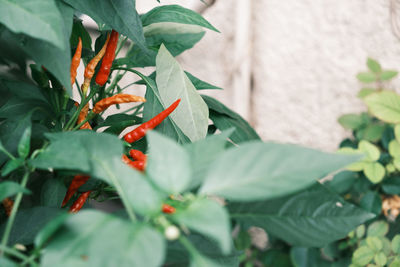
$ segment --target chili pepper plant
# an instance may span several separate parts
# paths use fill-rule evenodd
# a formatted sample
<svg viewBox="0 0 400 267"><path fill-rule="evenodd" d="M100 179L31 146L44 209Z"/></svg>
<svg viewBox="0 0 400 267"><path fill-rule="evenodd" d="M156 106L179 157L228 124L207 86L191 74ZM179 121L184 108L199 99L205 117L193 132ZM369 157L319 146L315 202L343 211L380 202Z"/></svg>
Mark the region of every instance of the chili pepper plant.
<svg viewBox="0 0 400 267"><path fill-rule="evenodd" d="M0 164L1 168L0 189L0 266L238 266L247 252L240 244L240 233L254 226L264 229L271 239L278 238L287 244L304 247L320 247L345 237L351 231L376 215L344 200L334 191L318 182L321 178L359 160L361 156L328 153L293 145L264 142L246 120L216 99L206 95L204 90L220 89L185 71L174 57L198 43L207 31L219 31L199 14L178 5L159 6L144 14L138 14L133 0L73 1L36 0L32 1L0 1ZM83 13L92 18L98 25L97 37L92 39L80 18ZM129 72L139 78L123 88L120 80ZM107 116L103 113L112 105L117 111ZM83 76L77 69L80 64L84 66Z"/></svg>

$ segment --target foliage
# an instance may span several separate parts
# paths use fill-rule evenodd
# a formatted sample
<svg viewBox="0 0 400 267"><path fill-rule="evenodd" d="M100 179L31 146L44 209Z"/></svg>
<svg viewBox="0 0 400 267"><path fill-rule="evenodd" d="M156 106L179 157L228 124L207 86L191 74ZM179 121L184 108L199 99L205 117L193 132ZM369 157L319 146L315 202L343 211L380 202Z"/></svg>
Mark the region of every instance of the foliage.
<svg viewBox="0 0 400 267"><path fill-rule="evenodd" d="M246 261L246 249L251 245L245 230L252 226L261 227L271 235L271 243L287 247L278 237L293 245L306 247L292 250L290 259L285 251L272 250L263 255L265 265L295 264L305 253L314 259L317 248L346 237L347 233L373 217L375 209L365 210L340 198L332 186L321 186L316 181L360 159L360 155L330 154L298 146L263 142L251 126L239 115L214 98L199 94L199 90L220 88L203 81L185 71L174 57L197 44L208 30L219 31L199 14L177 5L160 6L144 14L137 14L134 0L66 1L48 0L24 1L0 0L0 129L0 196L4 209L0 208L0 266L65 266L238 266L241 261ZM111 29L121 34L108 83L100 86L89 79L90 91L70 85L71 58L81 39L83 48L82 57L85 66L91 66L92 58L101 51ZM128 71L141 79L127 86L146 86L145 103L134 104L128 111L119 101L116 114L106 117L103 112L97 113L91 107L124 91L119 82ZM120 140L127 128L147 122L180 98L182 102L167 118L144 138L132 144ZM122 161L133 148L146 154L145 171L140 171ZM97 39L93 41L79 18L80 13L90 16L98 25ZM376 150L370 143L359 150L367 153L368 164L378 162ZM91 176L66 199L77 174ZM373 66L382 81L391 75ZM146 77L142 67L152 67L154 73ZM162 206L167 204L173 208L171 212L163 212ZM89 204L81 200L81 196L90 196ZM72 98L73 90L80 93L80 97ZM126 56L121 56L120 51L127 46ZM94 130L81 130L87 124ZM393 250L399 249L395 238ZM240 235L232 235L240 227ZM78 211L84 205L76 215L66 211Z"/></svg>

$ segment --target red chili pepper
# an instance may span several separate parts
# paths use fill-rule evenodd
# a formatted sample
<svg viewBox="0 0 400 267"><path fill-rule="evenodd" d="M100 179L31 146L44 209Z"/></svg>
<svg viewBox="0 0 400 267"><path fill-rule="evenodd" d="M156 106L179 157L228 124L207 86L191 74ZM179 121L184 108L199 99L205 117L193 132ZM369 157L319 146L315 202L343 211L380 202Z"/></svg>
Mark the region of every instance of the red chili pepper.
<svg viewBox="0 0 400 267"><path fill-rule="evenodd" d="M79 41L74 55L71 61L70 74L70 78L71 86L74 84L77 73L77 69L79 66L81 57L82 47L82 42L80 37L79 36Z"/></svg>
<svg viewBox="0 0 400 267"><path fill-rule="evenodd" d="M69 211L71 213L75 213L79 211L83 206L85 203L91 192L92 191L87 191L89 192L82 193L78 198L73 204L70 208Z"/></svg>
<svg viewBox="0 0 400 267"><path fill-rule="evenodd" d="M129 159L126 155L123 155L122 157L122 161L126 164L133 168L134 168L140 171L144 171L146 164L146 162L144 161L133 161Z"/></svg>
<svg viewBox="0 0 400 267"><path fill-rule="evenodd" d="M144 137L147 130L152 129L153 129L157 126L170 114L176 109L179 104L181 100L182 99L178 99L172 104L167 108L151 119L149 121L142 124L138 127L124 136L124 140L129 143L132 143Z"/></svg>
<svg viewBox="0 0 400 267"><path fill-rule="evenodd" d="M140 161L145 161L147 160L147 156L142 152L139 150L131 149L129 152L130 156L135 160Z"/></svg>
<svg viewBox="0 0 400 267"><path fill-rule="evenodd" d="M163 204L162 207L162 212L168 214L172 214L176 212L176 208L172 206L167 204Z"/></svg>
<svg viewBox="0 0 400 267"><path fill-rule="evenodd" d="M97 74L95 82L99 85L102 86L107 82L111 69L112 64L115 58L115 53L117 46L119 35L119 33L114 30L113 29L107 46L105 54L102 61L101 66Z"/></svg>
<svg viewBox="0 0 400 267"><path fill-rule="evenodd" d="M62 203L62 207L66 205L67 203L80 187L85 184L90 177L91 176L83 175L76 175L73 179L67 191L64 199Z"/></svg>

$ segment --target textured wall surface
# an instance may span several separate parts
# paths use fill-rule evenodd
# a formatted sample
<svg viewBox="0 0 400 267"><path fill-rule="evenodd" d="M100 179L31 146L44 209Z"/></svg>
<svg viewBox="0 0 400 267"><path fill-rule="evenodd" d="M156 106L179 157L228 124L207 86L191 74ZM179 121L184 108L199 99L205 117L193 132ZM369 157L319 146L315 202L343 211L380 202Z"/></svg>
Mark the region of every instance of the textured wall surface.
<svg viewBox="0 0 400 267"><path fill-rule="evenodd" d="M360 85L355 78L356 73L365 69L365 63L367 56L378 59L385 68L398 68L400 60L400 43L392 32L390 23L389 0L264 0L216 0L214 4L205 10L196 0L161 1L165 4L178 3L194 9L203 9L203 14L221 33L208 32L203 40L193 49L178 57L185 69L199 77L224 88L224 92L213 92L212 94L247 118L265 140L296 143L326 150L334 150L342 138L350 133L343 131L337 121L337 117L344 113L361 111L365 108L356 97ZM137 0L138 7L145 11L157 5L157 1ZM394 86L400 86L399 79L395 79Z"/></svg>

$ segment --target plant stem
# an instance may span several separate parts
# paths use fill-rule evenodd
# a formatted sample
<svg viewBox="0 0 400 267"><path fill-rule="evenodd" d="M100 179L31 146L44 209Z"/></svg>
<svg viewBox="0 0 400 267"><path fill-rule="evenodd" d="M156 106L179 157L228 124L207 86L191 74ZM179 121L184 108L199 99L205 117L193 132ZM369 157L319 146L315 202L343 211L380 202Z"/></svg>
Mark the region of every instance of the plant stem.
<svg viewBox="0 0 400 267"><path fill-rule="evenodd" d="M0 250L5 252L7 254L11 255L20 259L23 260L23 263L20 264L24 264L29 263L33 266L37 266L37 264L38 263L34 262L34 258L36 258L36 256L37 255L32 255L31 257L28 257L22 253L21 253L14 249L10 248L6 246L0 246Z"/></svg>
<svg viewBox="0 0 400 267"><path fill-rule="evenodd" d="M78 117L80 113L83 108L97 92L97 90L96 89L92 89L89 95L90 96L85 97L81 102L81 103L78 108L76 112L75 112L71 118L64 127L65 130L68 130L75 124Z"/></svg>
<svg viewBox="0 0 400 267"><path fill-rule="evenodd" d="M95 113L91 112L90 112L82 122L77 125L73 128L72 127L72 131L73 131L77 130L87 122L94 117L95 117Z"/></svg>
<svg viewBox="0 0 400 267"><path fill-rule="evenodd" d="M186 237L181 235L179 238L179 242L185 247L192 256L198 254L199 252L197 250Z"/></svg>
<svg viewBox="0 0 400 267"><path fill-rule="evenodd" d="M23 192L21 192L17 194L13 207L4 232L1 244L2 249L3 248L7 246L8 241L11 231L17 212L23 196ZM25 188L26 185L29 178L29 172L27 168L21 182L21 187ZM0 253L0 257L3 253L3 249Z"/></svg>

